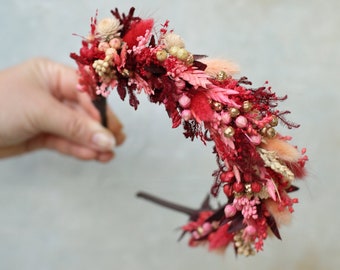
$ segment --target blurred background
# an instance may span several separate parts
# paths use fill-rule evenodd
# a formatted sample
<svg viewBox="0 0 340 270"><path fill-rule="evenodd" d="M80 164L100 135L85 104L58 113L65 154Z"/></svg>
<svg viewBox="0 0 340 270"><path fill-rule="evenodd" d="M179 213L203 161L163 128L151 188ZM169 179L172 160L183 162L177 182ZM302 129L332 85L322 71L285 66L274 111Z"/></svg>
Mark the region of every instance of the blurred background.
<svg viewBox="0 0 340 270"><path fill-rule="evenodd" d="M42 151L15 158L0 160L0 269L9 270L48 270L175 269L309 269L339 269L340 187L338 174L340 141L340 129L337 121L339 116L340 54L340 2L336 0L236 0L226 0L116 1L16 0L2 1L0 9L1 33L0 67L5 68L35 56L45 56L57 61L75 66L68 54L80 49L81 38L71 34L88 35L90 18L99 9L99 19L110 15L110 10L116 7L126 13L132 5L136 7L136 14L142 17L153 17L158 25L169 19L171 28L183 38L189 51L232 60L241 67L240 76L246 75L258 87L267 80L278 95L288 94L289 98L279 108L291 110L290 120L302 124L298 130L280 129L281 134L294 136L293 143L301 147L307 147L309 158L307 178L296 184L302 189L296 194L301 202L295 208L294 217L290 226L281 228L282 240L269 239L265 242L264 251L251 258L235 257L232 247L221 255L210 253L204 248L188 248L186 238L177 243L180 232L176 229L187 222L187 216L157 206L135 197L136 192L142 190L191 207L198 207L214 181L210 174L217 168L211 145L205 146L199 141L191 142L182 136L182 128L173 129L164 108L148 102L144 95L140 96L141 103L137 112L114 94L110 96L110 103L124 124L127 137L125 144L116 150L116 160L104 165L93 162L83 162L48 151Z"/></svg>

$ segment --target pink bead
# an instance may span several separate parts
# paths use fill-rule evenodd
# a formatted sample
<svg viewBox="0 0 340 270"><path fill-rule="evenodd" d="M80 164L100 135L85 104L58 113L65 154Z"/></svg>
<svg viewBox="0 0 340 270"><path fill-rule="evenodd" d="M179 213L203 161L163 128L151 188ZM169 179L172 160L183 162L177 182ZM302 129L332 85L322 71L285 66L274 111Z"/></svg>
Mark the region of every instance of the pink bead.
<svg viewBox="0 0 340 270"><path fill-rule="evenodd" d="M101 51L105 51L110 47L109 44L110 43L104 42L100 42L98 46L98 49Z"/></svg>
<svg viewBox="0 0 340 270"><path fill-rule="evenodd" d="M225 124L229 124L231 120L231 117L229 113L225 112L223 113L222 113L221 117L221 121Z"/></svg>
<svg viewBox="0 0 340 270"><path fill-rule="evenodd" d="M256 228L254 227L255 226L249 225L245 228L244 233L250 236L254 235L256 232Z"/></svg>
<svg viewBox="0 0 340 270"><path fill-rule="evenodd" d="M179 100L179 104L180 104L182 108L188 108L190 106L191 100L188 96L184 95L182 95Z"/></svg>
<svg viewBox="0 0 340 270"><path fill-rule="evenodd" d="M224 210L225 215L227 218L231 217L235 215L237 210L236 209L233 205L226 205L225 209Z"/></svg>
<svg viewBox="0 0 340 270"><path fill-rule="evenodd" d="M184 120L187 121L191 119L192 117L191 111L189 110L183 110L181 115Z"/></svg>
<svg viewBox="0 0 340 270"><path fill-rule="evenodd" d="M238 116L235 121L236 125L240 128L245 128L247 126L248 122L246 117L242 116Z"/></svg>
<svg viewBox="0 0 340 270"><path fill-rule="evenodd" d="M193 238L195 239L199 239L201 236L197 233L199 232L195 231L192 233Z"/></svg>
<svg viewBox="0 0 340 270"><path fill-rule="evenodd" d="M110 40L109 44L112 48L116 49L120 49L121 45L121 40L118 38L114 38Z"/></svg>
<svg viewBox="0 0 340 270"><path fill-rule="evenodd" d="M205 222L202 226L204 233L205 234L207 234L211 232L212 231L212 227L211 223L207 222Z"/></svg>
<svg viewBox="0 0 340 270"><path fill-rule="evenodd" d="M262 139L261 135L253 135L255 136L251 136L250 139L253 144L258 145L261 143Z"/></svg>

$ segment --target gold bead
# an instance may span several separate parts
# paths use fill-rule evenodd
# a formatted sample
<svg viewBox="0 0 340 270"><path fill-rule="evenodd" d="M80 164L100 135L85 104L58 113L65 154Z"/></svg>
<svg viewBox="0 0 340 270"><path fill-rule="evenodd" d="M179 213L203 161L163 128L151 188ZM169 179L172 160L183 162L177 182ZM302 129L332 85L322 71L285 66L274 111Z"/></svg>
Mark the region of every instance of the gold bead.
<svg viewBox="0 0 340 270"><path fill-rule="evenodd" d="M230 126L228 126L224 131L224 135L226 138L230 138L234 136L235 132L234 128Z"/></svg>
<svg viewBox="0 0 340 270"><path fill-rule="evenodd" d="M211 224L213 229L216 230L219 228L220 224L220 222L218 221L212 221L212 223Z"/></svg>
<svg viewBox="0 0 340 270"><path fill-rule="evenodd" d="M186 64L188 65L192 65L194 62L194 58L193 54L189 54L189 55L186 60Z"/></svg>
<svg viewBox="0 0 340 270"><path fill-rule="evenodd" d="M203 227L200 226L197 228L197 232L200 236L203 235L204 231Z"/></svg>
<svg viewBox="0 0 340 270"><path fill-rule="evenodd" d="M180 48L176 46L174 46L169 49L169 54L174 55L172 56L176 56L178 51Z"/></svg>
<svg viewBox="0 0 340 270"><path fill-rule="evenodd" d="M189 53L185 48L181 48L177 51L176 55L179 60L186 61L190 54Z"/></svg>
<svg viewBox="0 0 340 270"><path fill-rule="evenodd" d="M129 70L125 69L123 69L121 73L124 77L129 77L130 75L130 74Z"/></svg>
<svg viewBox="0 0 340 270"><path fill-rule="evenodd" d="M273 117L270 123L271 126L274 127L278 125L278 117L274 116Z"/></svg>
<svg viewBox="0 0 340 270"><path fill-rule="evenodd" d="M260 134L264 136L267 135L267 127L265 127L260 130Z"/></svg>
<svg viewBox="0 0 340 270"><path fill-rule="evenodd" d="M251 102L249 101L244 101L243 104L243 109L245 112L249 112L252 108L253 106Z"/></svg>
<svg viewBox="0 0 340 270"><path fill-rule="evenodd" d="M217 80L219 81L223 81L227 79L227 77L228 77L226 72L222 70L223 71L219 71L216 77Z"/></svg>
<svg viewBox="0 0 340 270"><path fill-rule="evenodd" d="M214 101L213 100L212 105L213 111L214 109L217 113L218 112L222 111L223 106L222 105L220 102Z"/></svg>
<svg viewBox="0 0 340 270"><path fill-rule="evenodd" d="M269 138L272 138L276 136L276 130L273 128L271 127L267 129L266 134Z"/></svg>
<svg viewBox="0 0 340 270"><path fill-rule="evenodd" d="M245 189L246 193L252 193L252 191L251 184L247 183L246 185L245 183Z"/></svg>
<svg viewBox="0 0 340 270"><path fill-rule="evenodd" d="M167 50L160 50L156 52L156 57L158 61L162 62L166 60L168 55L166 51Z"/></svg>
<svg viewBox="0 0 340 270"><path fill-rule="evenodd" d="M236 108L230 108L229 111L229 113L231 117L235 117L239 115L240 113L240 111Z"/></svg>

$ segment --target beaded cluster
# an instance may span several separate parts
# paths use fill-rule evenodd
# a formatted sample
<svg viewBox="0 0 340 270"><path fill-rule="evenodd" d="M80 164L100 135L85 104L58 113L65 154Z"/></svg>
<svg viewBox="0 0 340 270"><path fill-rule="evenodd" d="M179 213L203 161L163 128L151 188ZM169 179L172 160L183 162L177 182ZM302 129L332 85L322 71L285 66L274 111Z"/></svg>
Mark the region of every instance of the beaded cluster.
<svg viewBox="0 0 340 270"><path fill-rule="evenodd" d="M106 97L115 89L122 100L129 96L129 104L137 109L139 102L136 95L144 91L151 102L164 105L174 128L183 125L185 137L193 140L198 138L205 144L213 142L213 152L216 156L218 168L213 172L214 181L211 190L211 195L216 197L221 189L228 200L220 209L203 209L197 217L182 227L183 231L190 234L189 244L193 246L208 242L210 250L223 249L232 244L238 254L252 255L263 248L263 242L271 232L280 239L278 227L288 221L293 211L293 204L299 200L290 197L289 193L298 189L293 184L294 180L305 176L305 165L307 158L304 148L300 151L289 143L290 137L279 134L276 128L280 122L290 128L299 126L284 119L288 111L281 111L277 109L278 102L288 97L279 97L272 91L267 82L261 87L253 88L251 83L246 77L234 78L236 66L224 60L214 59L191 53L180 36L168 29L168 20L161 26L159 31L155 32L153 19L143 19L134 15L134 7L126 14L122 14L116 9L111 11L112 17L97 21L97 16L91 19L91 30L89 36L83 39L79 54L72 53L71 57L77 62L80 76L79 89L86 92L94 99L99 95Z"/></svg>

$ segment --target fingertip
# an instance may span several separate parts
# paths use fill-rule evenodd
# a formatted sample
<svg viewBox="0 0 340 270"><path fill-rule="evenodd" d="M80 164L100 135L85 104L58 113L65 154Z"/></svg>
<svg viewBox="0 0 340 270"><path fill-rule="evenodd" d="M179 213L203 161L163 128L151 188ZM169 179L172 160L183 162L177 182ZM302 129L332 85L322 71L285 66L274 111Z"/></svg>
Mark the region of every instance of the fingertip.
<svg viewBox="0 0 340 270"><path fill-rule="evenodd" d="M105 151L106 150L111 150L115 147L117 143L115 137L108 132L96 132L92 137L92 142L98 149L99 150Z"/></svg>
<svg viewBox="0 0 340 270"><path fill-rule="evenodd" d="M110 151L112 152L107 152L99 153L96 158L96 160L102 163L106 163L112 160L115 156L114 152Z"/></svg>
<svg viewBox="0 0 340 270"><path fill-rule="evenodd" d="M118 147L120 145L123 144L126 139L126 135L123 131L119 131L121 132L114 134L116 139L116 143Z"/></svg>

